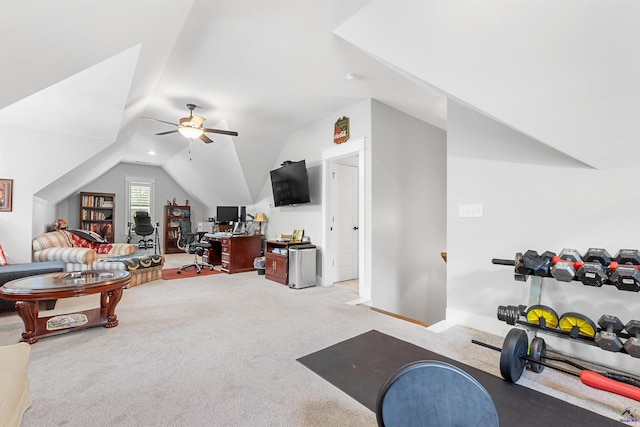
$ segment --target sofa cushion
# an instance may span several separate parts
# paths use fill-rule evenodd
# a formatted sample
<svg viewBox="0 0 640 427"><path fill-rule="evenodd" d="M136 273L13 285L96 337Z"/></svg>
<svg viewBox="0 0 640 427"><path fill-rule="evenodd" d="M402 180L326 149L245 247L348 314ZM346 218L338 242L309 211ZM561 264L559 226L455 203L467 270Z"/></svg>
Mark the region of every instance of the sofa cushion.
<svg viewBox="0 0 640 427"><path fill-rule="evenodd" d="M2 360L3 368L2 381L0 381L0 425L5 426L20 426L24 413L32 404L30 389L30 381L28 377L28 371L30 355L30 345L26 343L13 344L15 345L0 346L0 360Z"/></svg>
<svg viewBox="0 0 640 427"><path fill-rule="evenodd" d="M30 276L64 271L65 263L58 261L52 261L50 262L41 262L31 263L11 264L0 267L0 286L12 280ZM11 311L15 310L15 301L11 301L0 299L0 311Z"/></svg>
<svg viewBox="0 0 640 427"><path fill-rule="evenodd" d="M73 242L73 247L80 247L87 248L95 250L99 254L108 254L112 248L112 245L107 243L97 243L93 241L87 240L75 233L71 233L71 238Z"/></svg>
<svg viewBox="0 0 640 427"><path fill-rule="evenodd" d="M72 234L64 230L59 231L54 231L45 233L36 237L32 242L32 247L34 252L41 251L48 248L61 247L73 247Z"/></svg>
<svg viewBox="0 0 640 427"><path fill-rule="evenodd" d="M44 274L64 271L64 262L56 261L52 261L48 262L26 263L4 265L0 270L0 287L9 281L21 278L40 274Z"/></svg>
<svg viewBox="0 0 640 427"><path fill-rule="evenodd" d="M119 256L101 259L94 263L93 268L103 270L114 270L118 269L122 270L133 271L140 269L162 266L164 263L164 257L160 254L133 254L129 255Z"/></svg>

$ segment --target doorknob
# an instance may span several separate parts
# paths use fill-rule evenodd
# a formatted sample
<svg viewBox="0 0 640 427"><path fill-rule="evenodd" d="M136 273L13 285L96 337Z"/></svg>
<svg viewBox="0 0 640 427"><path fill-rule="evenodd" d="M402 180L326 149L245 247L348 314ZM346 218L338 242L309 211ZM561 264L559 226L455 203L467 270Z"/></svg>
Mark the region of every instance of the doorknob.
<svg viewBox="0 0 640 427"><path fill-rule="evenodd" d="M360 228L356 226L355 227L354 225L353 230L357 230Z"/></svg>

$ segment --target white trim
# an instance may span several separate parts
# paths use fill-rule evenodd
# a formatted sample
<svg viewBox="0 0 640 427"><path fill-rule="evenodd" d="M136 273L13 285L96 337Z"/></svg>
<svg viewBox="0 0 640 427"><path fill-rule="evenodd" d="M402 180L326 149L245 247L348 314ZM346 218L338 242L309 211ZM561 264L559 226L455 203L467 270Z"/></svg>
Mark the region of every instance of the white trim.
<svg viewBox="0 0 640 427"><path fill-rule="evenodd" d="M139 184L150 185L150 199L149 214L152 219L155 219L154 211L155 201L155 178L145 177L135 177L125 176L125 212L122 218L125 218L125 222L124 226L125 230L124 238L126 242L128 235L128 224L130 219L130 215L129 215L131 207L130 202L130 186L133 184Z"/></svg>

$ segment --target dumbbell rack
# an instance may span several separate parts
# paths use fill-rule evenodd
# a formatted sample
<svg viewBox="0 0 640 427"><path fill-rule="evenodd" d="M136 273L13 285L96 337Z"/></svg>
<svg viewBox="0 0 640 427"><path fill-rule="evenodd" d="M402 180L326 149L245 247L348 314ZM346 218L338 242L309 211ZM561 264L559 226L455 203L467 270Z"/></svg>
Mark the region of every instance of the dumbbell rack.
<svg viewBox="0 0 640 427"><path fill-rule="evenodd" d="M578 334L576 331L570 332L560 329L547 327L544 322L540 325L518 319L521 315L516 313L515 315L510 314L506 315L515 317L506 322L513 325L518 324L527 328L527 330L533 334L532 339L538 331L556 336L562 338L594 346L599 347L594 337ZM542 297L542 279L547 277L531 275L529 291L528 302L528 307L532 307L540 305ZM629 334L621 331L616 333L617 337L627 339L633 337ZM615 352L626 354L630 354L623 348ZM595 334L603 330L594 326ZM519 308L511 306L513 311ZM522 280L522 278L518 279L516 274L516 280Z"/></svg>

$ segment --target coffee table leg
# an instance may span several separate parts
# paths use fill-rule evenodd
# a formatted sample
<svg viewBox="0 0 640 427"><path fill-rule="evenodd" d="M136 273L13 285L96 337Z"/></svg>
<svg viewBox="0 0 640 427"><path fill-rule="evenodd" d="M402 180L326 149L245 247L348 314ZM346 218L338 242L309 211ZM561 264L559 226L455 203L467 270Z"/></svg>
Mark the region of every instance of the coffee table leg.
<svg viewBox="0 0 640 427"><path fill-rule="evenodd" d="M119 324L115 313L115 309L122 296L123 291L121 287L117 289L101 293L101 312L106 310L107 318L107 323L103 326L107 328L115 327Z"/></svg>
<svg viewBox="0 0 640 427"><path fill-rule="evenodd" d="M33 344L39 340L35 337L36 333L36 321L38 317L38 301L16 301L16 309L17 313L22 320L25 326L25 332L23 332L21 341Z"/></svg>

